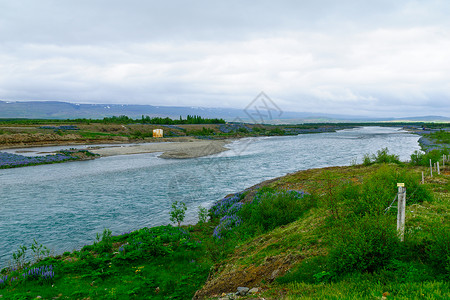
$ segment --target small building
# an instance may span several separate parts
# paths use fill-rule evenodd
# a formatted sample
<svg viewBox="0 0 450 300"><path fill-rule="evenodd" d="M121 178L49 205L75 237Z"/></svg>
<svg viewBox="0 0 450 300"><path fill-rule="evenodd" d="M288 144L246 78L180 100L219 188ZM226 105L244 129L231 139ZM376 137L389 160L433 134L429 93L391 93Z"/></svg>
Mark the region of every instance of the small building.
<svg viewBox="0 0 450 300"><path fill-rule="evenodd" d="M159 138L158 137L162 138L163 136L163 130L161 129L154 129L153 132L153 137Z"/></svg>

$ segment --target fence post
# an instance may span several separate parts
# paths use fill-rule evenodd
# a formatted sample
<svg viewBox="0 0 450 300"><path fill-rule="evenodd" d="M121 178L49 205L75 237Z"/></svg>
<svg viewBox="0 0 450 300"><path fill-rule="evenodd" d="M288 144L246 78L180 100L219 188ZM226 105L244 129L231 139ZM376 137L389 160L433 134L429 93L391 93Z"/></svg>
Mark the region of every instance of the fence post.
<svg viewBox="0 0 450 300"><path fill-rule="evenodd" d="M397 225L397 229L401 243L402 242L404 241L405 221L406 196L406 190L404 186L404 183L397 183L398 189L398 204Z"/></svg>
<svg viewBox="0 0 450 300"><path fill-rule="evenodd" d="M433 177L432 166L432 162L430 158L430 176Z"/></svg>
<svg viewBox="0 0 450 300"><path fill-rule="evenodd" d="M437 162L437 169L438 175L440 175L440 171L439 162Z"/></svg>

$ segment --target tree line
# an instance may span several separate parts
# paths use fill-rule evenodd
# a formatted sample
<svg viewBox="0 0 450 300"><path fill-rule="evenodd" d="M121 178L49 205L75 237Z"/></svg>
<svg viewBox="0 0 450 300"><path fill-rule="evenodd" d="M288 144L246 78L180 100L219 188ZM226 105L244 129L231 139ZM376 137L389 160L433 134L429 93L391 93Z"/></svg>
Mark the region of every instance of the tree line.
<svg viewBox="0 0 450 300"><path fill-rule="evenodd" d="M179 119L174 119L167 117L151 117L142 115L142 118L134 119L124 115L118 116L106 117L102 119L89 119L85 118L71 119L24 119L18 118L4 119L0 119L0 124L21 124L25 125L46 124L62 124L60 123L79 124L99 123L108 124L157 124L168 125L191 124L226 124L225 120L220 118L206 118L196 115L188 115L185 119L180 116Z"/></svg>

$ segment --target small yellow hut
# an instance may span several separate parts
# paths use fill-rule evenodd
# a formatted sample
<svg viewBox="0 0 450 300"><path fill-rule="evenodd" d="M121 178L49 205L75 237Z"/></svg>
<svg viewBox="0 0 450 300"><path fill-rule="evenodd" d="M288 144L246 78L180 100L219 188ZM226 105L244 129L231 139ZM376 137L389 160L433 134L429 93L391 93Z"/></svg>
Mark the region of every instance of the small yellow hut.
<svg viewBox="0 0 450 300"><path fill-rule="evenodd" d="M163 130L161 129L154 129L153 132L153 137L159 138L158 137L162 138L163 136Z"/></svg>

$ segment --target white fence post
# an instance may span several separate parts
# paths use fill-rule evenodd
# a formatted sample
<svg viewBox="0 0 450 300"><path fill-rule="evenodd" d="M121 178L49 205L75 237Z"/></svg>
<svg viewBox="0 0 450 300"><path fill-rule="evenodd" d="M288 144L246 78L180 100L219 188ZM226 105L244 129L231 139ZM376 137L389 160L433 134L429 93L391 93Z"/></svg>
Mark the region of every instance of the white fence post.
<svg viewBox="0 0 450 300"><path fill-rule="evenodd" d="M432 164L431 158L430 160L430 176L433 177Z"/></svg>
<svg viewBox="0 0 450 300"><path fill-rule="evenodd" d="M404 241L405 221L406 198L406 190L404 186L404 183L397 183L398 189L398 204L397 225L397 229L400 239L401 243L402 242Z"/></svg>
<svg viewBox="0 0 450 300"><path fill-rule="evenodd" d="M440 171L439 162L437 162L437 169L438 175L440 175Z"/></svg>

